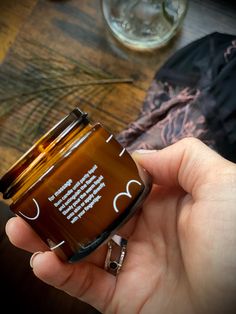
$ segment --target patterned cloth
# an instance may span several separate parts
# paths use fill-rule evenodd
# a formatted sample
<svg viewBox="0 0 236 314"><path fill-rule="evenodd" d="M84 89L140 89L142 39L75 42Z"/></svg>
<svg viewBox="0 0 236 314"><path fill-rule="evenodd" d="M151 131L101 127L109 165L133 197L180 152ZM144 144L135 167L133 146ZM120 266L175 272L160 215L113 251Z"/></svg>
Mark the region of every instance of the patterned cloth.
<svg viewBox="0 0 236 314"><path fill-rule="evenodd" d="M122 132L117 136L117 140L131 152L137 149L160 149L169 145L185 137L195 137L200 139L208 145L230 160L236 162L236 48L236 36L218 33L213 33L195 41L181 49L172 56L156 74L152 83L147 93L139 118L134 122L129 125L127 129Z"/></svg>

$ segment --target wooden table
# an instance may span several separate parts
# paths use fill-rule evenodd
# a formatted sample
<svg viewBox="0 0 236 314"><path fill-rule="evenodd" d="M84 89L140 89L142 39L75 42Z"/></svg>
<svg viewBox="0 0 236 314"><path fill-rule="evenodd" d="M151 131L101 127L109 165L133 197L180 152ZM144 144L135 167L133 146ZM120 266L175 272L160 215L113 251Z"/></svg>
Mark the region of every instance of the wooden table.
<svg viewBox="0 0 236 314"><path fill-rule="evenodd" d="M129 50L116 42L107 29L101 13L99 1L89 0L51 1L41 0L0 0L0 58L1 62L0 71L0 175L40 137L48 129L76 106L87 112L93 121L99 121L112 132L116 134L122 130L137 117L149 86L155 73L165 61L172 54L179 48L198 38L215 31L230 33L236 33L236 5L228 1L198 0L190 0L189 9L181 31L166 47L149 53L140 53Z"/></svg>
<svg viewBox="0 0 236 314"><path fill-rule="evenodd" d="M190 0L189 10L180 33L165 48L148 53L139 53L129 50L117 43L107 30L102 17L98 0L70 0L66 1L28 0L0 0L0 160L0 176L5 173L9 166L29 148L36 139L76 106L88 112L92 120L102 122L112 133L118 133L137 117L149 86L155 73L166 60L172 54L179 48L198 38L215 31L230 33L236 33L236 6L228 1L218 0ZM17 280L22 283L22 273L29 258L27 255L20 263L11 245L9 250L4 254L1 260L4 265L4 257L6 261L2 271L6 276L5 285L11 289L14 301L14 290ZM39 286L32 285L32 294L40 295L43 301L42 293L46 296L47 302L62 304L74 311L80 306L79 313L96 313L82 303L72 307L68 296L63 295L58 291L52 291L38 282ZM25 299L27 309L30 302L36 299L29 300ZM27 272L24 277L25 283L29 282ZM132 80L132 83L123 83L124 79ZM13 277L8 277L14 267ZM22 295L17 289L17 296Z"/></svg>

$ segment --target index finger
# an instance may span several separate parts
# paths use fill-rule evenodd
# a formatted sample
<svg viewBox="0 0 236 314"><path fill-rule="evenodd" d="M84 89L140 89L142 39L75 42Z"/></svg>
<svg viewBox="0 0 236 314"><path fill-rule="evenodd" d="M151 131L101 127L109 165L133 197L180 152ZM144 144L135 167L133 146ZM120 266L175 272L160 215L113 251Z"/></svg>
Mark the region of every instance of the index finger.
<svg viewBox="0 0 236 314"><path fill-rule="evenodd" d="M219 177L225 166L231 164L230 162L211 149L205 144L199 140L194 138L186 138L161 150L157 151L150 151L150 153L142 153L136 152L132 155L135 160L152 175L154 183L161 185L172 186L179 186L189 193L194 194L195 188L199 187L202 183L214 180L217 175Z"/></svg>
<svg viewBox="0 0 236 314"><path fill-rule="evenodd" d="M17 247L32 253L36 251L44 251L49 250L48 246L44 243L36 233L30 226L30 225L21 218L17 216L18 217L13 217L11 218L7 221L5 229L6 229L6 233L11 243Z"/></svg>

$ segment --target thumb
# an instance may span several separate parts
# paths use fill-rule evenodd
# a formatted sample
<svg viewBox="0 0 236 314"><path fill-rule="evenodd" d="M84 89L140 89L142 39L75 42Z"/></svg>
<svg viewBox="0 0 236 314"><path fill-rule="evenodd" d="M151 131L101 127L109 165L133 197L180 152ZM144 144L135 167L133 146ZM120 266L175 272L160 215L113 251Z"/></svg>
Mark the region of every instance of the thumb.
<svg viewBox="0 0 236 314"><path fill-rule="evenodd" d="M228 164L233 164L222 157L198 139L194 138L186 138L161 150L157 151L137 151L132 154L132 156L138 164L147 170L152 175L154 184L170 186L180 186L188 193L194 194L195 189L203 183L211 181L217 177L220 178L219 175L220 171Z"/></svg>

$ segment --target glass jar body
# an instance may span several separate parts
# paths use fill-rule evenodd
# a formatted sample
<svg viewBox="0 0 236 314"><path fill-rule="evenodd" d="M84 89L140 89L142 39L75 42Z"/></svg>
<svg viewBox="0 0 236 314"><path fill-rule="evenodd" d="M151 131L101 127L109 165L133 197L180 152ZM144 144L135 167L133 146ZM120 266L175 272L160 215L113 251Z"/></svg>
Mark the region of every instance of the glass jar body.
<svg viewBox="0 0 236 314"><path fill-rule="evenodd" d="M65 130L61 129L59 133L47 140L47 146L42 149L43 159L38 157L38 163L33 159L24 167L22 172L17 171L18 178L10 179L16 182L22 182L13 191L11 196L13 201L10 207L13 212L25 219L51 249L62 259L74 262L86 256L111 237L120 226L131 216L144 200L150 189L150 178L144 170L138 168L129 154L102 125L98 123L94 125L86 124L81 129L81 124L76 125L68 131L62 140L58 140ZM27 163L27 156L32 156L32 150L23 158ZM5 184L10 181L8 173L7 180L2 180ZM18 169L17 164L11 171ZM31 171L27 172L29 166ZM39 149L37 144L35 148ZM52 145L55 140L56 144Z"/></svg>

